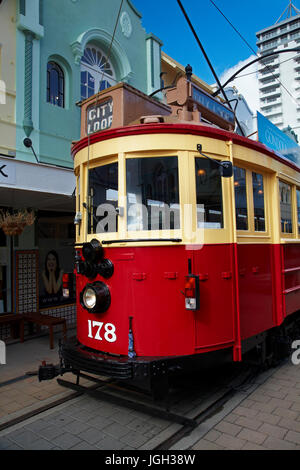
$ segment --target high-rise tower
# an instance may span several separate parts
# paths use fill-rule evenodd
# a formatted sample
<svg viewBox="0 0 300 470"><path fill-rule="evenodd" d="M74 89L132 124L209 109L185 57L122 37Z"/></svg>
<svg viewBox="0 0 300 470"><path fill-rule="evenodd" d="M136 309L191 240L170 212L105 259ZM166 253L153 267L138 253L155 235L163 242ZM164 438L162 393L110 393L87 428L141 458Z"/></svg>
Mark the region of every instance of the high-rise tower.
<svg viewBox="0 0 300 470"><path fill-rule="evenodd" d="M276 23L256 33L258 50L258 55L266 55L274 52L274 55L260 61L258 67L258 80L260 103L260 110L267 118L281 130L291 128L297 136L300 143L300 11L290 1L287 7L279 18ZM295 52L278 53L282 50L299 47L299 53Z"/></svg>

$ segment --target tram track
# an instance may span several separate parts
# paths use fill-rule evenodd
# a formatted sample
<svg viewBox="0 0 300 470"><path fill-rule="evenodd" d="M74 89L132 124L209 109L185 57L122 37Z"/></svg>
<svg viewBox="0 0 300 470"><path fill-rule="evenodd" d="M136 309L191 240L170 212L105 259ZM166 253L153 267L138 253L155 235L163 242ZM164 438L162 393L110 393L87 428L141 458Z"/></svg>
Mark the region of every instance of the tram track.
<svg viewBox="0 0 300 470"><path fill-rule="evenodd" d="M201 404L199 413L199 406L195 409L195 413L191 415L191 410L185 414L184 407L189 401L187 390L185 386L170 402L155 402L142 392L137 390L128 389L119 383L111 379L103 380L84 374L80 374L79 377L90 380L94 383L91 386L79 385L79 379L74 383L58 378L57 383L73 391L69 395L55 399L49 403L16 417L4 423L0 424L0 431L8 431L16 425L20 425L30 419L35 418L44 413L84 395L88 395L98 400L134 410L150 416L157 417L164 420L169 423L170 429L170 435L161 442L153 447L153 450L167 450L193 431L212 415L218 412L226 402L232 398L238 389L248 383L251 379L250 375L240 380L237 376L223 388L214 388L208 398L203 399L199 398ZM175 429L171 425L175 423L180 426ZM197 395L197 391L193 390L190 395Z"/></svg>
<svg viewBox="0 0 300 470"><path fill-rule="evenodd" d="M195 428L197 428L206 421L212 416L218 413L230 399L234 397L234 395L244 387L251 383L252 380L256 378L259 373L259 369L254 372L250 371L249 375L248 375L242 380L240 384L234 384L226 389L218 396L217 396L210 401L204 409L199 412L192 418L195 423ZM185 425L171 436L164 441L157 445L154 450L169 450L175 445L182 439L190 434L194 430ZM236 381L237 377L233 380Z"/></svg>
<svg viewBox="0 0 300 470"><path fill-rule="evenodd" d="M1 424L0 425L0 432L11 428L16 425L26 421L43 413L61 405L67 403L67 402L79 397L79 396L83 395L83 392L77 391L66 396L55 400L33 410L31 410L19 416L13 418ZM18 381L24 380L29 377L24 376L24 378L22 377L16 378L19 380L13 379L7 382L12 383ZM95 385L90 388L98 388L100 387Z"/></svg>

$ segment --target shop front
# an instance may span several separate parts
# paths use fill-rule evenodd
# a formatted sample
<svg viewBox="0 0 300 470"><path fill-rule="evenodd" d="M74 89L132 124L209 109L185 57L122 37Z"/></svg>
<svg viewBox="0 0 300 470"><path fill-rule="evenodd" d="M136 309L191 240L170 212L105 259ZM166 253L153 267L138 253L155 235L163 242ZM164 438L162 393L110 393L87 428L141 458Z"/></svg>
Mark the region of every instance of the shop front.
<svg viewBox="0 0 300 470"><path fill-rule="evenodd" d="M18 233L9 231L2 225L0 229L0 315L7 313L25 314L38 312L64 318L69 325L76 323L75 284L73 270L75 232L74 227L75 197L74 198L75 180L72 170L45 165L17 161L10 159L0 158L0 167L6 165L14 176L8 181L1 181L0 193L2 221L12 215L31 214L30 224L22 225ZM4 339L10 336L10 325L0 325L0 338Z"/></svg>

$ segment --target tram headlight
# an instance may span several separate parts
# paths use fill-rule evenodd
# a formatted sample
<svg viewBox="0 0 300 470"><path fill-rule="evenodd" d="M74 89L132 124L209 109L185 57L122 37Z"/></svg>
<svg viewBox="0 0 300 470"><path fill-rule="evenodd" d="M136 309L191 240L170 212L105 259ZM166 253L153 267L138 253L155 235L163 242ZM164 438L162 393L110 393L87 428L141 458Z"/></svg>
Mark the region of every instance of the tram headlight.
<svg viewBox="0 0 300 470"><path fill-rule="evenodd" d="M95 290L91 288L86 288L83 294L83 302L84 306L88 309L92 309L96 306L97 298Z"/></svg>
<svg viewBox="0 0 300 470"><path fill-rule="evenodd" d="M80 302L82 306L90 313L102 313L106 311L109 307L111 302L111 298L110 293L108 286L104 283L100 281L91 284L87 284L83 290L80 295Z"/></svg>

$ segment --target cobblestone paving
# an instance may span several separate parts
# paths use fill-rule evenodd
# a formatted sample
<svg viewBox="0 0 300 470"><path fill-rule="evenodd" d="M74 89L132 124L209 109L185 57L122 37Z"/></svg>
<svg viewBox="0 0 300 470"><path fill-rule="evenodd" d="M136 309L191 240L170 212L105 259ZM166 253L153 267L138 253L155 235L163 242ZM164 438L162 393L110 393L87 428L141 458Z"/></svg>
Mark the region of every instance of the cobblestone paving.
<svg viewBox="0 0 300 470"><path fill-rule="evenodd" d="M209 418L191 433L173 446L170 450L188 450L192 451L211 450L300 450L300 367L287 362L280 366L261 374L251 383L239 388L231 399L214 415ZM113 405L88 396L81 396L30 419L0 433L0 450L28 449L33 450L46 449L125 450L152 450L179 429L180 425L176 424L119 406ZM57 351L49 351L48 337L38 339L8 347L8 365L0 369L0 425L14 418L73 393L61 387L54 381L38 383L37 377L30 377L25 380L2 386L3 382L24 374L29 370L34 370L41 359L56 363ZM172 411L192 417L200 403L197 392L194 397L191 393L188 399ZM74 376L67 374L65 380L75 380ZM205 385L204 394L210 391L210 385Z"/></svg>
<svg viewBox="0 0 300 470"><path fill-rule="evenodd" d="M56 334L55 338L56 348L52 350L49 349L49 339L47 335L21 343L11 344L7 346L7 352L6 365L0 365L0 424L4 423L17 416L38 407L40 407L55 397L60 398L71 394L71 392L67 391L57 384L55 380L51 381L39 382L36 375L27 378L16 382L9 383L12 379L25 376L27 372L36 372L43 360L49 363L58 364L58 346L57 348L58 337ZM74 382L75 378L73 374L66 374L66 379Z"/></svg>
<svg viewBox="0 0 300 470"><path fill-rule="evenodd" d="M253 385L254 391L250 393L239 392L230 402L226 404L221 412L199 426L196 432L174 446L174 449L209 450L300 450L300 367L287 362L283 365L260 375Z"/></svg>
<svg viewBox="0 0 300 470"><path fill-rule="evenodd" d="M23 449L37 450L42 449L84 449L119 450L123 449L130 450L140 449L149 441L171 425L167 422L159 418L150 417L139 412L124 409L120 407L108 404L87 396L83 396L74 400L68 405L63 405L51 412L44 413L42 417L29 420L25 425L17 426L13 431L0 433L0 450Z"/></svg>

